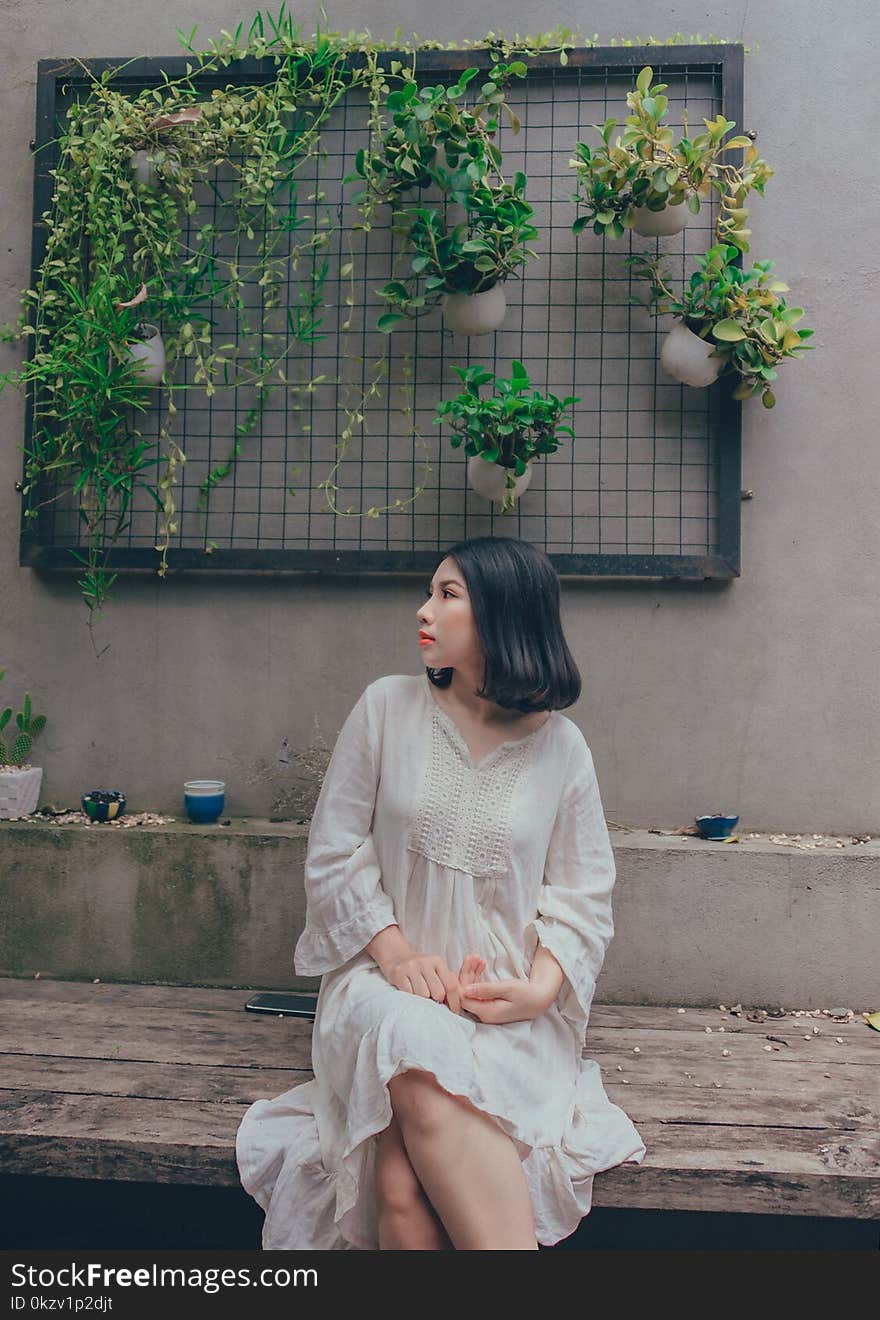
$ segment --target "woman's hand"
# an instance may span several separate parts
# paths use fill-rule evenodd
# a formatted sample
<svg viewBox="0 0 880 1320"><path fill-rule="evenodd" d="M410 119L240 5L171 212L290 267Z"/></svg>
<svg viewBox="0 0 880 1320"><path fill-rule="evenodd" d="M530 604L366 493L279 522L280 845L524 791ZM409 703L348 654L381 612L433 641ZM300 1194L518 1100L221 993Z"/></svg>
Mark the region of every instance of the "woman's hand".
<svg viewBox="0 0 880 1320"><path fill-rule="evenodd" d="M460 993L465 985L480 982L485 972L486 966L486 959L480 956L471 954L464 957L458 976ZM467 1005L461 1004L461 1008L465 1009Z"/></svg>
<svg viewBox="0 0 880 1320"><path fill-rule="evenodd" d="M464 1009L486 1023L504 1023L536 1018L546 1011L556 996L527 980L511 978L493 982L463 982L461 1004Z"/></svg>
<svg viewBox="0 0 880 1320"><path fill-rule="evenodd" d="M461 981L438 954L414 953L399 958L383 969L383 973L390 984L405 992L432 999L439 1003L446 1002L451 1010L458 1015L461 1011ZM474 969L468 975L475 974Z"/></svg>

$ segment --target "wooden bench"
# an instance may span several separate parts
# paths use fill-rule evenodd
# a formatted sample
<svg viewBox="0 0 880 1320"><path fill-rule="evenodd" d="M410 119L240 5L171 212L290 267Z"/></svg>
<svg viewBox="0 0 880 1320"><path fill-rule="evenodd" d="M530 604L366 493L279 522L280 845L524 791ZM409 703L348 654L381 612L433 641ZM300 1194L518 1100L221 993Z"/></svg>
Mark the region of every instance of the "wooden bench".
<svg viewBox="0 0 880 1320"><path fill-rule="evenodd" d="M595 1177L593 1206L870 1220L880 1218L880 1037L859 1018L843 1023L824 1017L768 1017L762 1022L714 1009L595 1004L585 1053L599 1062L608 1095L634 1118L648 1149L642 1166L621 1166ZM211 1187L238 1187L234 1135L246 1106L310 1078L311 1021L244 1012L249 990L0 978L0 1174Z"/></svg>

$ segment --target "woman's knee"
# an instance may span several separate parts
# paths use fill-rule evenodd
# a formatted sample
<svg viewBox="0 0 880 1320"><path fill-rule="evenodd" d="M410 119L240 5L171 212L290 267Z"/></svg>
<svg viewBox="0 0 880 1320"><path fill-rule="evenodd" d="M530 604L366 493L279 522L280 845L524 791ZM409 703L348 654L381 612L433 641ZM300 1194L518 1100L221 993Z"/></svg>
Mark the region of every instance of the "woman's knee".
<svg viewBox="0 0 880 1320"><path fill-rule="evenodd" d="M390 1079L388 1084L395 1116L423 1127L430 1127L441 1121L450 1097L439 1084L433 1074L420 1069L409 1069Z"/></svg>

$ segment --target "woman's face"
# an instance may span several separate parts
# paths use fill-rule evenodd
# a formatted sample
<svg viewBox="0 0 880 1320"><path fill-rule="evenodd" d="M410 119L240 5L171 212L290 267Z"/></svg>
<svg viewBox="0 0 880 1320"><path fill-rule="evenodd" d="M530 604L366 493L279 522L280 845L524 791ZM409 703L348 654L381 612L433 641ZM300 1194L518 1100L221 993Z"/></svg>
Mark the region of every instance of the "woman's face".
<svg viewBox="0 0 880 1320"><path fill-rule="evenodd" d="M438 567L425 594L425 599L417 614L420 629L419 646L426 666L436 669L448 667L470 669L482 664L482 650L474 623L470 599L460 570L454 558L446 557ZM424 633L430 634L430 640L425 640Z"/></svg>

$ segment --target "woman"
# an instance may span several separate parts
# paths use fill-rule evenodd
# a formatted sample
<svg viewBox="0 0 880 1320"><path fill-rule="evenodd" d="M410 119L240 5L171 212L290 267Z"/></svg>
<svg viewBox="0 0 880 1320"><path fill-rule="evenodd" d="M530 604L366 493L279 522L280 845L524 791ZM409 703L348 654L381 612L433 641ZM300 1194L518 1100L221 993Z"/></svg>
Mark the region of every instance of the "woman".
<svg viewBox="0 0 880 1320"><path fill-rule="evenodd" d="M593 1174L623 1162L642 1163L646 1149L630 1118L606 1097L597 1063L581 1056L595 985L613 929L611 898L615 868L590 750L576 723L559 713L580 696L581 680L560 626L558 577L544 552L513 537L480 537L454 544L436 569L417 615L426 674L384 676L366 686L339 733L313 815L305 867L307 922L293 954L297 974L322 976L312 1040L313 1080L245 1111L235 1147L243 1186L264 1208L263 1249L537 1249L571 1235L591 1207Z"/></svg>

